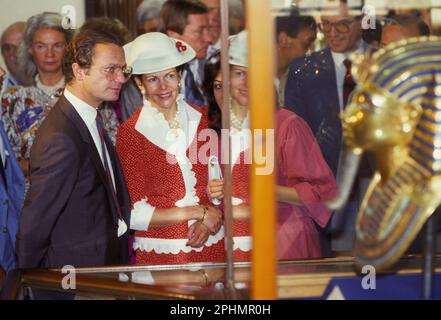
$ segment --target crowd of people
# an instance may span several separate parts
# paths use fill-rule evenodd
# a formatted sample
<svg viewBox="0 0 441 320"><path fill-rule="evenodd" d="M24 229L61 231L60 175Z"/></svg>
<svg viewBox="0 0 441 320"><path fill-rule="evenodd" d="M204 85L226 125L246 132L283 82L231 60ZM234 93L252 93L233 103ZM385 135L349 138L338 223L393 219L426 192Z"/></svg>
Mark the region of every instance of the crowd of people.
<svg viewBox="0 0 441 320"><path fill-rule="evenodd" d="M63 29L61 14L46 12L34 15L26 22L14 23L2 32L1 46L8 73L2 72L0 138L0 262L3 273L16 268L80 267L135 263L149 265L180 264L192 262L220 262L226 260L223 204L225 181L219 176L214 178L209 175L210 159L223 159L220 136L222 115L229 111L231 122L229 134L231 142L234 259L249 262L251 255L249 180L251 143L249 110L247 33L244 29L242 1L231 1L229 56L230 83L230 110L224 110L220 52L220 0L145 0L138 8L137 16L144 33L133 39L125 26L118 19L103 17L88 19L79 30ZM343 0L335 14L322 14L319 22L313 17L294 13L276 18L277 73L274 80L277 99L275 138L277 217L277 259L305 259L329 256L338 251L350 251L353 244L356 213L374 167L370 158L366 157L349 202L335 220L324 204L337 195L335 178L341 168L342 129L339 114L345 107L356 84L351 71L351 54L364 52L405 38L430 34L430 28L421 17L411 14L392 15L387 17L376 35L363 33L360 16L352 16ZM326 48L316 51L315 47L318 31L324 34ZM215 147L203 153L211 136L216 137Z"/></svg>

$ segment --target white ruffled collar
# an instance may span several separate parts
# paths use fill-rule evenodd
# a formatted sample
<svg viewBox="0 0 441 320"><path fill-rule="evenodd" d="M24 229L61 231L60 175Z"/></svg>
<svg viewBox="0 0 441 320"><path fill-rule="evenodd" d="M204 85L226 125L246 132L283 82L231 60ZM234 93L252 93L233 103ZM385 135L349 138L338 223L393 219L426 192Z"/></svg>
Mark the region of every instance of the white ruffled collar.
<svg viewBox="0 0 441 320"><path fill-rule="evenodd" d="M184 155L186 151L193 141L197 133L197 129L201 120L202 114L186 103L183 95L178 95L177 100L178 115L177 119L180 124L180 129L171 129L163 114L151 105L151 104L148 100L144 99L144 104L136 124L135 129L158 147L176 156L179 155Z"/></svg>

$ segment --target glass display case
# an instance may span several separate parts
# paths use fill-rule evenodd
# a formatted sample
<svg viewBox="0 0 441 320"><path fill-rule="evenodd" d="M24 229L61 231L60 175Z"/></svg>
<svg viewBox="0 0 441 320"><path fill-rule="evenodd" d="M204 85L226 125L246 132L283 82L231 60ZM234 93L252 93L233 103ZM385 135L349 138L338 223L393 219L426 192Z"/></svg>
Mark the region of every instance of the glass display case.
<svg viewBox="0 0 441 320"><path fill-rule="evenodd" d="M354 257L354 234L360 231L357 221L358 207L352 210L350 218L337 210L333 212L338 231L348 231L349 236L340 241L336 238L329 239L328 229L311 222L320 234L322 249L329 250L323 259L277 261L277 200L276 168L267 174L257 174L258 169L265 166L253 159L250 177L250 220L252 231L252 260L248 262L232 262L232 237L225 238L228 260L224 263L206 263L182 265L163 265L157 266L141 265L53 270L14 270L4 281L1 299L36 299L43 298L89 300L99 299L122 300L155 299L207 300L260 299L295 299L360 298L373 299L381 297L418 299L422 290L424 265L430 277L437 298L441 293L441 256L426 252L426 261L420 246L410 254L406 250L425 223L410 227L418 232L404 232L403 238L393 239L398 244L405 243L394 257L398 261L377 271L367 264L363 267ZM248 83L251 130L274 130L276 126L275 114L279 108L277 95L285 102L286 90L274 91L274 83L296 85L295 105L281 105L302 116L314 113L297 107L323 103L321 111L334 99L336 111L332 114L332 121L340 120L345 109L336 94L326 95L322 89L338 77L345 78L345 68L323 78L325 71L334 68L333 60L327 60L321 52L328 48L326 33L340 32L344 34L351 30L351 24L361 22L362 40L369 46L369 52L382 51L381 32L384 27L401 23L392 19L398 15L412 15L419 23L424 22L432 36L441 34L441 0L413 1L349 0L344 2L349 10L345 19L338 21L322 19L326 15L331 15L340 1L326 0L245 0L246 27L248 31L249 61ZM306 42L301 56L291 56L297 63L284 63L282 70L278 69L283 61L280 55L281 47L276 31L277 17L290 16L294 11L296 17L309 17L315 21L306 28L315 35ZM343 129L339 127L338 139L330 140L331 128L324 130L322 122L314 122L311 131L324 153L339 148ZM228 26L227 0L220 0L222 5L221 65L228 65ZM227 237L232 234L231 176L225 166L225 223ZM359 205L366 207L369 201L363 197L374 176L370 176L365 182L359 184ZM370 296L364 285L370 276L385 284ZM395 226L402 216L398 215L384 222L381 231L399 230ZM294 73L301 74L305 69L318 79L304 81L307 77L289 80L290 67ZM225 110L230 110L228 86L223 87ZM439 72L435 99L440 109ZM434 247L436 224L435 219L431 226L433 234L430 244ZM223 129L229 129L230 117L226 111ZM223 79L229 79L229 68L222 67ZM264 136L258 143L271 142L274 136ZM440 153L438 149L432 152L438 159ZM405 290L398 284L410 283ZM334 38L336 48L341 40ZM348 195L353 195L355 190L347 190ZM256 145L266 151L268 146ZM369 63L365 62L364 67L369 70ZM310 96L313 102L305 102ZM397 259L405 250L404 257ZM341 288L336 295L335 287ZM400 203L397 210L406 204ZM311 85L303 87L297 83ZM336 166L340 164L338 154ZM432 128L432 123L424 126ZM337 183L341 181L337 174Z"/></svg>
<svg viewBox="0 0 441 320"><path fill-rule="evenodd" d="M205 263L173 266L126 266L76 269L74 274L72 270L31 270L15 271L9 274L1 295L2 299L36 299L117 300L171 299L182 300L228 300L237 299L246 300L250 299L251 271L249 263L235 263L234 268L234 291L227 286L226 265ZM338 299L351 298L369 290L363 288L363 279L370 274L366 271L357 269L352 258L333 258L305 261L285 261L277 263L277 299L335 299L332 293L335 286L341 286L343 293ZM375 277L377 292L369 298L374 299L382 295L390 299L417 298L421 291L421 282L422 258L418 256L406 256L388 271L370 275ZM393 286L381 285L391 281L397 283L405 283L407 277L414 277L415 281L409 283L408 292L401 292ZM441 272L441 255L435 260L437 273ZM351 281L357 285L345 289L345 281ZM437 284L441 285L441 279L437 279Z"/></svg>

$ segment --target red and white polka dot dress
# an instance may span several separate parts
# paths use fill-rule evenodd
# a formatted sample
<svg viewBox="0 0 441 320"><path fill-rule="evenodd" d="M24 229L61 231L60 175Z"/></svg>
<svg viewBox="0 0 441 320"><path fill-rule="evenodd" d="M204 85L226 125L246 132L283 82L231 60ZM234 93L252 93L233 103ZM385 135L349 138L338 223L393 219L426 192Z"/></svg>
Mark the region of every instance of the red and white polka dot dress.
<svg viewBox="0 0 441 320"><path fill-rule="evenodd" d="M132 202L132 206L141 201L145 200L154 208L171 208L176 206L199 205L211 205L207 195L208 171L207 162L191 159L190 150L199 150L206 141L198 141L197 137L200 131L208 127L208 122L205 108L192 107L181 101L178 111L186 113L185 121L196 123L194 137L190 133L191 142L185 152L185 156L180 157L166 151L159 137L154 137L155 132L161 135L161 127L156 131L154 126L163 120L151 110L147 111L145 106L139 109L120 127L117 139L117 150L125 176ZM220 262L225 261L225 252L223 236L223 229L215 235L210 237L202 248L195 249L185 245L188 238L189 222L186 221L175 225L159 227L150 227L145 231L135 231L135 237L134 248L136 252L136 263L153 265L166 264L179 264L199 262ZM143 129L139 127L141 122L151 126L141 133Z"/></svg>

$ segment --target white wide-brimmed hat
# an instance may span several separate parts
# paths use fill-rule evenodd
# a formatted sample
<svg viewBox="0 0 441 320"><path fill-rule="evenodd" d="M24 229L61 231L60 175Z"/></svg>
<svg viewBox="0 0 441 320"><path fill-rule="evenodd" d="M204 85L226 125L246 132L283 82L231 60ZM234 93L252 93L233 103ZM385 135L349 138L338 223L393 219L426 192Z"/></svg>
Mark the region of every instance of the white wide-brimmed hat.
<svg viewBox="0 0 441 320"><path fill-rule="evenodd" d="M229 53L229 64L245 67L248 67L248 52L247 47L248 49L247 36L247 31L241 31L241 32L229 38L230 42Z"/></svg>
<svg viewBox="0 0 441 320"><path fill-rule="evenodd" d="M127 65L133 67L133 74L145 74L158 72L182 65L192 60L196 57L196 53L190 45L183 41L172 38L160 32L149 32L138 37L133 41L125 45L124 48Z"/></svg>

